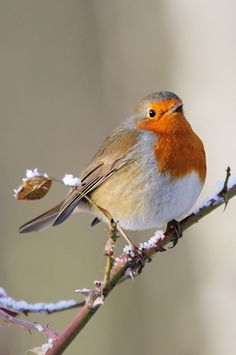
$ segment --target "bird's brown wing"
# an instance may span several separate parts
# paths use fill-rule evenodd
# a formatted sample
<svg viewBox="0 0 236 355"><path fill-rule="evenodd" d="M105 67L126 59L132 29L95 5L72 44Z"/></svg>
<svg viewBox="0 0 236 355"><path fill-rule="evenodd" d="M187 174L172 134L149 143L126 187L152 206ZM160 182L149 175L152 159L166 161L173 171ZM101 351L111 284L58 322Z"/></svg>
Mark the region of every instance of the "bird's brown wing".
<svg viewBox="0 0 236 355"><path fill-rule="evenodd" d="M108 138L104 142L88 167L80 174L81 184L75 189L71 191L64 201L53 223L53 226L60 224L66 219L67 219L82 199L106 180L129 161L127 154L130 151L137 141L138 132L134 130L128 131L120 131Z"/></svg>
<svg viewBox="0 0 236 355"><path fill-rule="evenodd" d="M67 197L56 206L45 212L39 216L21 226L18 231L21 233L26 233L34 231L38 231L52 225L54 226L59 224L69 217L69 216L85 196L95 189L111 176L116 171L129 162L131 158L127 156L129 151L130 151L137 141L138 132L134 130L127 131L119 130L110 137L106 139L89 165L80 175L81 183L76 189L71 190Z"/></svg>

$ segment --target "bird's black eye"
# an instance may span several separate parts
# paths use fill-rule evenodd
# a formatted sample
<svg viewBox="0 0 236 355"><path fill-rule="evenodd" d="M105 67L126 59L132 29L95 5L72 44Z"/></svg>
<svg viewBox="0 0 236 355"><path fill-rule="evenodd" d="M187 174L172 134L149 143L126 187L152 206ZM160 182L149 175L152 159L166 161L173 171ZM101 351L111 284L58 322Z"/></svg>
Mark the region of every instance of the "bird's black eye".
<svg viewBox="0 0 236 355"><path fill-rule="evenodd" d="M149 116L150 118L154 118L156 116L156 112L152 109L150 109L149 112Z"/></svg>

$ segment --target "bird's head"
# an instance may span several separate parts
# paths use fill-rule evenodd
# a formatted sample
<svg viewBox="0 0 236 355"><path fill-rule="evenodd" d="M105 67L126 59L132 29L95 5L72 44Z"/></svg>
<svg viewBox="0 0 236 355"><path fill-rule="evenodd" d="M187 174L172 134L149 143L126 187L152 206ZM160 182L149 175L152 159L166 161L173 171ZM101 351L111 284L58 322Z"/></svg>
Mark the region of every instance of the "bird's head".
<svg viewBox="0 0 236 355"><path fill-rule="evenodd" d="M142 99L138 104L136 108L136 111L139 118L137 121L136 126L137 129L152 131L156 133L172 133L183 132L187 130L191 129L191 127L184 116L183 111L183 104L181 99L175 94L171 92L165 91L160 92L151 94Z"/></svg>

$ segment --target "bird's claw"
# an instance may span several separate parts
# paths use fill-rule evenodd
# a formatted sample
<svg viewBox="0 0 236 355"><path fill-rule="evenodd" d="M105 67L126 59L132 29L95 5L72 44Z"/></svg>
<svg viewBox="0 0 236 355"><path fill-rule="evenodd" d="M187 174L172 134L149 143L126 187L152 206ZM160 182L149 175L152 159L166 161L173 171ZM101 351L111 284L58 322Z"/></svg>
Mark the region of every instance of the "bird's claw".
<svg viewBox="0 0 236 355"><path fill-rule="evenodd" d="M135 268L137 273L140 274L142 271L143 267L144 267L146 262L151 262L152 259L151 258L145 251L146 250L141 250L138 248L133 244L129 244L124 248L124 252L128 254L128 255L131 259L131 264L133 264L133 261L136 265Z"/></svg>
<svg viewBox="0 0 236 355"><path fill-rule="evenodd" d="M166 232L174 231L174 235L172 239L172 243L173 243L171 247L169 248L174 248L177 244L179 239L181 238L183 233L181 225L177 220L173 220L169 222L168 222L166 230Z"/></svg>

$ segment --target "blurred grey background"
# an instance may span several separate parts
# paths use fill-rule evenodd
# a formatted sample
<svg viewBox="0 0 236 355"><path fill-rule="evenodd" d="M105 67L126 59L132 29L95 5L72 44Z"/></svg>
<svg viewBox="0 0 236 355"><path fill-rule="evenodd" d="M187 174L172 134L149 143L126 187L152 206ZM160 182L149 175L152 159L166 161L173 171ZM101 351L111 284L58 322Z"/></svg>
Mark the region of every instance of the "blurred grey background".
<svg viewBox="0 0 236 355"><path fill-rule="evenodd" d="M68 173L78 175L81 168L85 166L101 142L121 120L130 115L136 102L145 95L154 91L169 90L176 92L184 101L186 115L197 133L202 137L206 147L208 166L207 181L200 200L213 193L217 181L225 176L225 168L229 165L236 174L236 142L235 138L236 120L236 42L235 1L141 0L100 1L22 0L0 0L0 46L1 192L0 283L12 297L33 302L76 298L74 290L81 287L91 287L93 280L102 278L104 262L103 251L106 235L102 224L94 229L89 228L91 217L84 215L72 218L58 228L52 228L38 234L18 235L18 226L57 202L66 193L63 187L55 185L47 197L37 202L16 202L11 192L20 182L27 168L37 168L59 178ZM236 201L232 200L224 214L222 207L185 233L185 237L174 250L156 256L139 278L118 287L80 335L66 351L68 355L84 354L187 355L234 355L236 346L236 252L235 217ZM46 341L45 336L0 323L0 355L25 354L27 350ZM30 317L61 331L74 316L76 310L50 316ZM134 233L133 238L137 243L153 235L153 230L140 234Z"/></svg>

